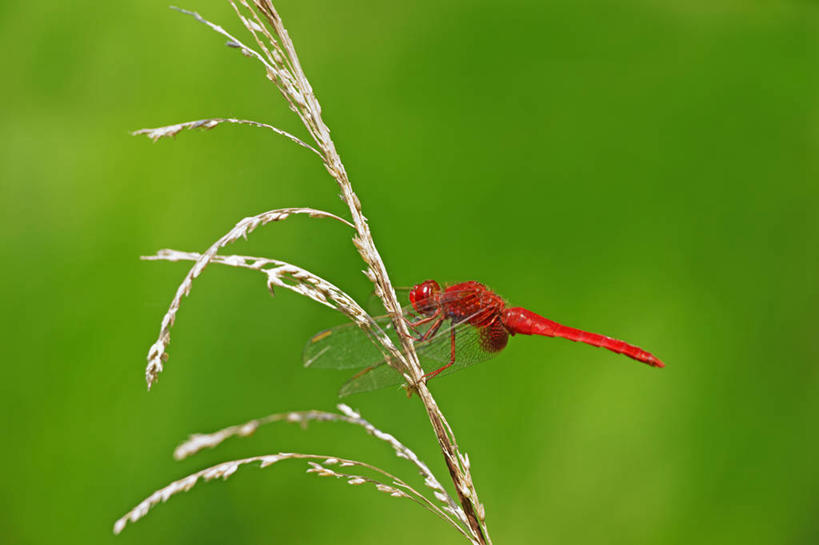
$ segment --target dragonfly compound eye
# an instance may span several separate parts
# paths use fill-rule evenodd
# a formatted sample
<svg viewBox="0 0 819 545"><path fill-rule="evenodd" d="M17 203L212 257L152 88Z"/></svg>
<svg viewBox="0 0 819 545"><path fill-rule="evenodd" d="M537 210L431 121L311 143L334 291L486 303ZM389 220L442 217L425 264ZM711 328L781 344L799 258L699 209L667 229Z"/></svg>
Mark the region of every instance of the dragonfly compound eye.
<svg viewBox="0 0 819 545"><path fill-rule="evenodd" d="M440 285L434 280L428 280L416 285L410 290L409 297L411 303L416 312L426 315L430 315L434 313L437 307L437 302L438 296L441 290Z"/></svg>

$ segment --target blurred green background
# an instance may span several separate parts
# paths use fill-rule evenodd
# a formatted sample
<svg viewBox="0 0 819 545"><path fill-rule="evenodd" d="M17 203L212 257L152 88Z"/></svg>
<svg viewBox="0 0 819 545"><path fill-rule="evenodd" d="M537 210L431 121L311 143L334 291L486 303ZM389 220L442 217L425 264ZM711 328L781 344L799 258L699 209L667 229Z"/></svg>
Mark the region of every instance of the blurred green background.
<svg viewBox="0 0 819 545"><path fill-rule="evenodd" d="M519 337L494 361L431 383L469 458L495 543L640 544L813 544L819 542L818 342L819 304L819 6L814 2L659 0L513 2L278 0L278 5L318 97L394 282L482 280L513 302L565 323L629 340L658 354L669 366L660 372L608 352L559 340ZM260 69L192 19L168 10L166 1L4 3L0 9L0 42L4 51L0 160L4 361L0 392L4 420L0 528L3 543L459 543L461 538L445 524L409 502L305 475L300 462L241 471L228 481L206 484L160 507L116 538L110 533L114 520L159 486L221 460L284 450L324 453L369 460L413 480L413 469L359 430L330 424L270 427L180 463L170 456L181 439L276 411L333 408L344 373L303 370L299 362L303 344L315 331L344 321L339 315L288 292L271 299L257 273L211 266L179 312L166 370L150 394L144 390L144 357L187 264L141 263L137 257L165 247L201 251L244 216L279 207L310 206L346 214L333 182L311 154L268 132L246 127L223 127L154 144L128 131L213 116L247 117L305 134ZM230 251L276 257L300 264L366 301L370 288L344 226L298 217L260 230ZM420 403L393 389L347 399L375 424L404 440L444 478L444 466ZM227 2L192 0L182 4L245 36Z"/></svg>

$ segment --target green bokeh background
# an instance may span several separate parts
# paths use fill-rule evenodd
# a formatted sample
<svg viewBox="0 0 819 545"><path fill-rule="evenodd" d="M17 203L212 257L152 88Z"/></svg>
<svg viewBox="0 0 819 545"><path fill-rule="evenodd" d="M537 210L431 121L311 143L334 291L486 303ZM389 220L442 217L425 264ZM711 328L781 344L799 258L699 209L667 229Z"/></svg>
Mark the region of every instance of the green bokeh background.
<svg viewBox="0 0 819 545"><path fill-rule="evenodd" d="M518 338L494 361L431 383L469 458L496 544L814 544L819 542L818 327L819 319L819 6L814 2L659 0L512 2L279 0L277 4L293 37L395 284L406 285L428 278L484 281L511 301L565 323L633 341L657 353L669 366L659 372L604 351L544 338ZM180 463L170 455L181 438L271 413L293 409L331 409L344 374L303 370L299 361L303 343L316 330L342 322L341 316L288 292L270 298L259 275L212 265L198 282L178 316L166 370L150 395L144 390L144 356L187 265L139 262L138 257L164 247L201 251L244 216L279 207L310 206L345 214L333 182L313 156L280 137L249 127L224 127L157 143L127 135L129 130L212 116L236 116L264 121L305 134L258 67L193 20L166 9L166 1L4 3L0 9L0 41L4 55L0 159L3 324L1 541L10 544L84 543L459 543L454 530L409 502L305 475L300 463L242 470L228 481L198 486L114 538L112 521L163 484L224 459L282 451L318 452L369 460L412 479L413 469L359 430L328 424L271 427ZM366 301L370 289L346 228L329 221L295 218L260 230L231 249L300 263ZM443 476L446 472L421 406L394 389L348 399L372 422L402 439ZM183 4L242 34L230 6L217 0L194 0Z"/></svg>

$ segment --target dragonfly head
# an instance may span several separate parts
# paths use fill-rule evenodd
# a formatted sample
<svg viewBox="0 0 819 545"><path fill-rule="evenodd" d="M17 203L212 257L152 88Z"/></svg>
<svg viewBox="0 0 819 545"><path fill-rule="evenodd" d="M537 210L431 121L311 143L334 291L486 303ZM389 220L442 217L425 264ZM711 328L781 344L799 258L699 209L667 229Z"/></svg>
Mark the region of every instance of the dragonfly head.
<svg viewBox="0 0 819 545"><path fill-rule="evenodd" d="M416 285L410 290L409 297L410 302L415 311L420 314L428 316L434 314L439 305L438 301L438 297L441 291L440 285L434 280L428 280Z"/></svg>

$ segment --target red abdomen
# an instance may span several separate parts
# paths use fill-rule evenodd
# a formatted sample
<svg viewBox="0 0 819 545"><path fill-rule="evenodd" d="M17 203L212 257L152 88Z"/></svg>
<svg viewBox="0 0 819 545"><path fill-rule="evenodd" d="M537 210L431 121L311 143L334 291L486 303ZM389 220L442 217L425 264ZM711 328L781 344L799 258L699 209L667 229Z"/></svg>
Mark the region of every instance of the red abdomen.
<svg viewBox="0 0 819 545"><path fill-rule="evenodd" d="M529 335L540 335L550 337L558 337L599 347L605 348L616 353L621 354L655 367L661 367L665 366L660 360L650 353L638 347L617 339L561 325L526 309L519 307L512 307L504 310L502 314L503 325L511 332Z"/></svg>

